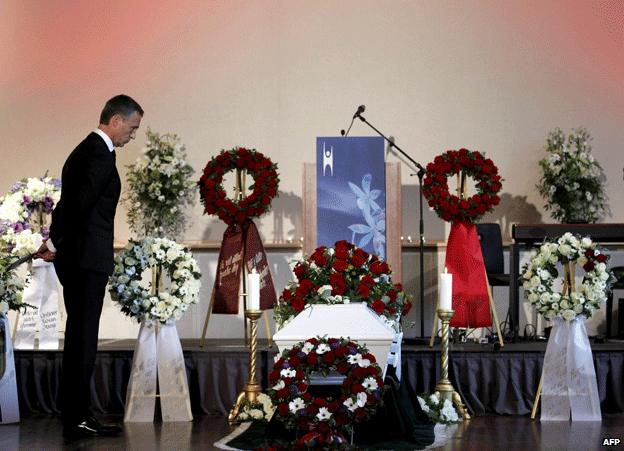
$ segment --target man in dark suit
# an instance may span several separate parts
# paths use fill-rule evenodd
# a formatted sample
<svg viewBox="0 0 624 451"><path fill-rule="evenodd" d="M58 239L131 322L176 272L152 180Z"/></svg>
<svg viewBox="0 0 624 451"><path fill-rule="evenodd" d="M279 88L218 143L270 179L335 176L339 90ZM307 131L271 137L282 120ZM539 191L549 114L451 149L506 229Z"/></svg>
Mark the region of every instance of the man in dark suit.
<svg viewBox="0 0 624 451"><path fill-rule="evenodd" d="M118 426L103 425L90 414L90 388L97 348L99 323L107 281L113 270L113 257L114 217L121 190L121 182L115 163L115 147L122 147L136 136L144 112L137 102L125 95L118 95L107 102L102 111L98 128L89 134L71 153L63 166L61 198L53 212L49 240L42 245L35 257L53 262L62 287L67 315L64 345L61 390L61 403L65 437L72 438L94 435L112 435L122 431Z"/></svg>

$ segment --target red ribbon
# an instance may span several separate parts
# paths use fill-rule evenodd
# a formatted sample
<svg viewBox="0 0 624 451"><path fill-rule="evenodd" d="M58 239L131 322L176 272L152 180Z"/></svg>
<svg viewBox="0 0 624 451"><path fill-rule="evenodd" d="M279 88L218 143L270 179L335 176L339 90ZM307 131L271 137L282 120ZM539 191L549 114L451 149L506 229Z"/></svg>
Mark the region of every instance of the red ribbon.
<svg viewBox="0 0 624 451"><path fill-rule="evenodd" d="M241 224L234 223L229 225L224 233L219 256L215 288L215 299L213 307L213 313L238 314L241 273L244 261L248 272L255 268L260 275L260 309L265 310L273 307L277 300L270 269L263 244L258 231L253 221L248 220Z"/></svg>
<svg viewBox="0 0 624 451"><path fill-rule="evenodd" d="M450 322L450 327L488 327L492 325L484 262L475 224L463 222L453 222L448 240L445 265L448 271L453 274L453 282L452 305L455 312Z"/></svg>

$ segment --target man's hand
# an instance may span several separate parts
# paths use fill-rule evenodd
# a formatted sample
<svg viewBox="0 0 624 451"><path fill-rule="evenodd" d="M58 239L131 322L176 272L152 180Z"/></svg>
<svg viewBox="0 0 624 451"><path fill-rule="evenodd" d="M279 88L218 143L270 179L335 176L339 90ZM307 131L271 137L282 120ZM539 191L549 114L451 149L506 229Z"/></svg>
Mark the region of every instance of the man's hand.
<svg viewBox="0 0 624 451"><path fill-rule="evenodd" d="M37 259L40 258L47 262L49 262L53 261L55 257L55 253L49 250L47 246L47 243L44 241L33 257L33 259Z"/></svg>

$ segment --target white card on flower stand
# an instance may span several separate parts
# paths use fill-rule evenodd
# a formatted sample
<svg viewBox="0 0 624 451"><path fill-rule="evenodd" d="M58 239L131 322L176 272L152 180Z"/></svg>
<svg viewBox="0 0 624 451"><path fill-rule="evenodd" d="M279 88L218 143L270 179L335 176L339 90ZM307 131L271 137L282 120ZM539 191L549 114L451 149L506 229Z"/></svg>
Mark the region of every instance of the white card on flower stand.
<svg viewBox="0 0 624 451"><path fill-rule="evenodd" d="M36 334L39 330L39 349L59 349L58 327L59 309L58 279L53 264L40 259L32 260L32 278L24 289L23 302L37 308L30 308L20 313L15 338L15 349L34 349Z"/></svg>

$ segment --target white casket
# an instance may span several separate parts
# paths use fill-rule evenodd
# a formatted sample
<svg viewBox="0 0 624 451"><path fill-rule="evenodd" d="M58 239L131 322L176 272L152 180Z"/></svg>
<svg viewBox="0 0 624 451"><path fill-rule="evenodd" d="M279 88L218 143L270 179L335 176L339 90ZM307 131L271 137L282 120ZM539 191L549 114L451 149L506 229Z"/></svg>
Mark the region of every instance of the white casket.
<svg viewBox="0 0 624 451"><path fill-rule="evenodd" d="M375 357L384 374L387 363L391 345L396 334L381 318L364 303L356 302L357 303L328 305L320 304L311 304L275 334L273 338L278 347L280 352L310 338L318 336L326 336L330 338L349 338L366 347Z"/></svg>

